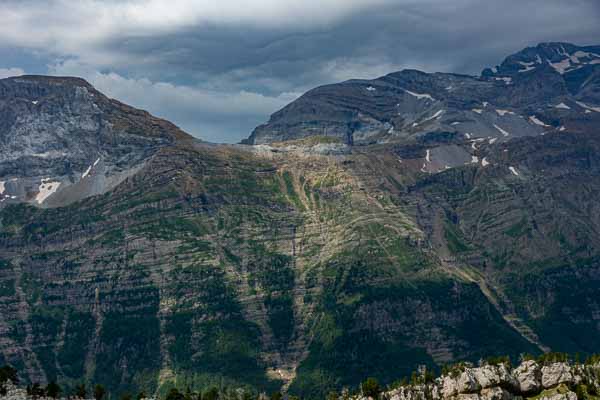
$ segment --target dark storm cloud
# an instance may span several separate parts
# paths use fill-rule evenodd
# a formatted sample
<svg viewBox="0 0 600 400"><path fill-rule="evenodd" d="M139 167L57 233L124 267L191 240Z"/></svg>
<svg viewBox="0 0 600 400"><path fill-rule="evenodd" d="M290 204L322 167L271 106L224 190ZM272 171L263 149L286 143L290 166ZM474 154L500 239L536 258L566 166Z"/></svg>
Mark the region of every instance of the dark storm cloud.
<svg viewBox="0 0 600 400"><path fill-rule="evenodd" d="M9 48L29 49L32 59L47 60L49 73L82 75L108 94L173 120L195 134L213 141L236 141L246 136L256 124L267 119L268 115L307 89L320 84L352 78L372 78L403 68L477 74L486 66L498 64L506 55L542 41L567 41L585 45L600 42L600 3L586 0L506 0L502 1L446 0L319 0L289 3L271 0L210 2L177 0L170 1L136 0L125 2L82 1L76 8L64 0L57 0L34 7L22 7L23 2L9 2L0 6L0 12L12 14L11 22L0 30ZM15 58L0 67L32 69L32 65ZM46 18L46 26L34 25L40 18Z"/></svg>

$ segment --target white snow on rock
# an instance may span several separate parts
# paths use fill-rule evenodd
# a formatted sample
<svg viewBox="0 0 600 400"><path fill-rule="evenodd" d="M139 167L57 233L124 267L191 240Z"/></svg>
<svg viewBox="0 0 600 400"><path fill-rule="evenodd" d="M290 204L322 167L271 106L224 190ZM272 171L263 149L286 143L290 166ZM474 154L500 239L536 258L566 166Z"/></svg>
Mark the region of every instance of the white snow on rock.
<svg viewBox="0 0 600 400"><path fill-rule="evenodd" d="M86 178L89 174L92 168L92 166L89 166L84 172L81 177L81 179L82 179Z"/></svg>
<svg viewBox="0 0 600 400"><path fill-rule="evenodd" d="M484 108L488 106L489 104L489 102L485 101L482 103Z"/></svg>
<svg viewBox="0 0 600 400"><path fill-rule="evenodd" d="M490 163L486 160L488 159L484 157L482 160L482 166L485 167L489 165Z"/></svg>
<svg viewBox="0 0 600 400"><path fill-rule="evenodd" d="M561 132L566 130L565 126L561 126L559 129L560 132L561 130Z"/></svg>
<svg viewBox="0 0 600 400"><path fill-rule="evenodd" d="M513 175L518 176L519 176L519 172L512 166L510 166L509 169Z"/></svg>
<svg viewBox="0 0 600 400"><path fill-rule="evenodd" d="M422 94L413 92L405 89L405 92L419 99L428 99L432 101L436 101L435 100L430 94Z"/></svg>
<svg viewBox="0 0 600 400"><path fill-rule="evenodd" d="M42 204L47 198L56 192L61 184L61 182L57 181L50 181L50 178L43 178L38 190L39 191L35 199L38 204Z"/></svg>
<svg viewBox="0 0 600 400"><path fill-rule="evenodd" d="M480 114L482 114L483 110L481 109L472 109L473 112Z"/></svg>
<svg viewBox="0 0 600 400"><path fill-rule="evenodd" d="M429 164L431 161L431 153L429 149L427 149L426 152L426 160Z"/></svg>
<svg viewBox="0 0 600 400"><path fill-rule="evenodd" d="M452 122L451 125L454 126L460 124L460 122L456 121L454 122Z"/></svg>
<svg viewBox="0 0 600 400"><path fill-rule="evenodd" d="M555 108L561 109L565 109L570 110L571 108L563 102L561 102L561 103L555 106Z"/></svg>
<svg viewBox="0 0 600 400"><path fill-rule="evenodd" d="M489 140L489 144L494 144L497 140L497 138L490 138Z"/></svg>
<svg viewBox="0 0 600 400"><path fill-rule="evenodd" d="M535 116L530 116L529 119L531 122L537 125L545 127L549 127L551 126L547 124L540 120Z"/></svg>
<svg viewBox="0 0 600 400"><path fill-rule="evenodd" d="M591 111L600 112L600 107L596 107L590 106L582 102L578 101L576 101L577 104L588 111Z"/></svg>
<svg viewBox="0 0 600 400"><path fill-rule="evenodd" d="M506 131L497 125L495 123L493 126L501 133L505 136L509 136L510 135L509 132Z"/></svg>
<svg viewBox="0 0 600 400"><path fill-rule="evenodd" d="M468 139L471 139L472 135L469 133L465 133L465 137Z"/></svg>
<svg viewBox="0 0 600 400"><path fill-rule="evenodd" d="M496 112L501 116L503 116L507 114L513 114L514 116L514 112L508 110L496 109Z"/></svg>
<svg viewBox="0 0 600 400"><path fill-rule="evenodd" d="M30 102L35 105L39 104L38 103L38 101L37 100Z"/></svg>
<svg viewBox="0 0 600 400"><path fill-rule="evenodd" d="M372 86L369 86L365 89L368 91L372 91L370 92L375 91L378 90Z"/></svg>
<svg viewBox="0 0 600 400"><path fill-rule="evenodd" d="M522 69L521 68L518 72L520 73L527 72L536 68L534 65L535 65L535 62L524 62L520 61L519 64L526 68Z"/></svg>
<svg viewBox="0 0 600 400"><path fill-rule="evenodd" d="M4 194L5 188L5 183L4 181L0 181L0 195L3 194Z"/></svg>
<svg viewBox="0 0 600 400"><path fill-rule="evenodd" d="M82 173L81 179L83 179L87 177L91 171L93 167L94 167L99 163L100 159L99 157L93 164L89 166L83 174Z"/></svg>
<svg viewBox="0 0 600 400"><path fill-rule="evenodd" d="M494 80L504 81L506 85L508 85L512 83L512 78L510 77L495 77Z"/></svg>
<svg viewBox="0 0 600 400"><path fill-rule="evenodd" d="M475 156L472 156L471 163L477 164L478 162L479 164L479 157Z"/></svg>
<svg viewBox="0 0 600 400"><path fill-rule="evenodd" d="M426 122L440 117L444 112L444 110L439 110L433 115L423 120L422 122Z"/></svg>

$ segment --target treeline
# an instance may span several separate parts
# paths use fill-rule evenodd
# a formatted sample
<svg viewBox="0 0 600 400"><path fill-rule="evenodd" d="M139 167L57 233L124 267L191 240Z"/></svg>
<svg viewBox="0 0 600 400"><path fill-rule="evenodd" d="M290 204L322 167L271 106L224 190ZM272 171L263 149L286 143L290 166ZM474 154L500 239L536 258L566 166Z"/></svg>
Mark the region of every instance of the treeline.
<svg viewBox="0 0 600 400"><path fill-rule="evenodd" d="M210 387L205 390L192 390L188 387L184 392L177 388L171 388L161 400L284 400L300 400L295 396L275 392L269 395L241 388L224 388ZM359 394L376 399L380 399L382 393L401 387L426 384L434 382L437 377L436 372L425 367L420 367L418 371L413 372L410 377L405 377L388 385L381 385L377 379L372 377L366 379L353 391L346 389L341 392L333 391L329 392L326 400L348 399ZM105 400L107 392L104 386L99 384L89 388L84 384L80 384L74 387L69 393L65 393L60 385L52 381L45 386L35 383L29 384L26 389L28 394L34 398L39 397L47 397L52 398L67 397L85 399ZM565 353L550 352L536 356L525 354L520 356L519 362L534 360L541 364L545 365L557 362L562 362L591 365L600 363L600 354L588 356L581 362L582 358L577 354L573 356ZM14 385L19 385L18 371L10 366L2 366L0 370L0 395L7 395L6 382L11 381ZM468 367L474 366L472 363L463 362L444 366L440 370L441 376L457 376ZM507 356L498 356L480 360L478 365L497 365L504 364L512 367L512 360ZM124 393L119 396L119 400L140 400L154 397L142 391L136 394Z"/></svg>
<svg viewBox="0 0 600 400"><path fill-rule="evenodd" d="M43 386L38 383L29 384L26 389L27 394L34 398L41 397L59 398L63 394L63 390L60 385L53 381L51 381L45 386ZM91 394L95 400L103 400L106 394L105 387L99 384L95 386L91 392L89 392L84 384L80 384L75 387L69 397L85 399ZM12 367L7 365L0 368L0 395L7 395L7 390L6 383L9 381L15 385L19 385L18 371Z"/></svg>

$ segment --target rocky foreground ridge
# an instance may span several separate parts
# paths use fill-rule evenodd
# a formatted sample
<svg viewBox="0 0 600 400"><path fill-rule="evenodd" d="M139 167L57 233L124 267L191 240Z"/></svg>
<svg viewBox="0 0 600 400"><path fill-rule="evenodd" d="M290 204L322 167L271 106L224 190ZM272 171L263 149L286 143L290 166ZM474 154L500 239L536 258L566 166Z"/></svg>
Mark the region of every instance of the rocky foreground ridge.
<svg viewBox="0 0 600 400"><path fill-rule="evenodd" d="M426 373L416 378L416 382L381 393L380 397L391 400L432 400L449 399L472 400L503 400L529 398L537 399L568 400L597 398L600 391L600 363L583 364L564 362L538 362L534 360L524 360L517 367L511 368L508 363L486 364L478 367L462 364L453 367L440 377L427 383ZM365 399L369 397L363 394L354 398L359 399Z"/></svg>
<svg viewBox="0 0 600 400"><path fill-rule="evenodd" d="M461 363L445 369L441 376L434 379L432 374L423 367L418 374L414 373L409 384L403 381L384 391L380 390L377 383L371 377L361 385L360 394L351 394L348 390L344 390L341 395L330 393L327 399L350 400L368 400L372 399L389 400L505 400L520 399L555 400L598 399L600 392L600 362L573 363L568 361L537 361L529 358L513 368L509 362L488 363L484 362L477 368L469 363ZM176 389L172 389L166 396L166 400L171 400L188 397L192 399L200 399L209 397L217 399L240 400L256 398L260 400L281 399L281 394L276 393L269 396L264 393L252 394L242 389L232 390L218 390L213 389L210 396L191 392L188 387L187 395L182 394ZM46 395L34 396L29 390L7 381L3 384L0 393L0 400L57 400ZM80 399L76 396L67 396L60 399ZM154 399L162 396L145 397L141 398ZM129 394L122 398L132 398ZM294 395L289 399L298 399Z"/></svg>

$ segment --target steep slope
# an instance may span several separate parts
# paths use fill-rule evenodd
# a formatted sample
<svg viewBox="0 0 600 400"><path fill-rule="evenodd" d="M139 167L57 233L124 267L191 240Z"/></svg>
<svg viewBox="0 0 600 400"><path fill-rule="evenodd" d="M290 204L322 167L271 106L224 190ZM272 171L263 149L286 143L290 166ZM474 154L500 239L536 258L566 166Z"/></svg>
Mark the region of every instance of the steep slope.
<svg viewBox="0 0 600 400"><path fill-rule="evenodd" d="M114 187L128 176L135 173L156 150L175 141L192 138L168 122L151 116L147 113L107 98L82 79L74 78L31 76L0 79L0 206L23 201L46 207L64 205L88 196L102 193Z"/></svg>
<svg viewBox="0 0 600 400"><path fill-rule="evenodd" d="M477 359L490 351L515 354L536 349L509 327L475 285L455 278L440 269L436 256L421 244L423 234L388 194L360 190L362 184L351 167L356 161L292 152L263 154L228 147L201 145L162 148L142 170L106 195L95 197L69 207L44 210L16 204L2 211L2 327L4 339L0 350L5 360L18 365L34 380L55 379L74 384L84 377L94 382L105 382L115 392L144 387L225 382L272 390L285 383L294 392L318 397L331 387L350 385L374 373L387 381L410 371L415 363L439 364L457 358Z"/></svg>
<svg viewBox="0 0 600 400"><path fill-rule="evenodd" d="M600 142L593 84L573 91L564 74L540 65L523 73L502 67L479 78L405 71L373 81L353 81L316 89L275 115L272 123L256 129L251 139L257 146L211 145L192 140L171 124L106 98L79 79L28 77L1 81L7 88L0 105L8 117L2 119L5 195L0 212L0 361L16 365L26 381L58 380L69 387L82 381L106 384L114 395L143 388L165 392L170 386L198 388L224 384L270 391L281 388L313 399L374 375L387 384L422 364L437 367L456 360L477 360L492 354L538 353L547 349L586 353L598 352L600 283L597 196L600 186ZM41 204L33 200L38 183L50 177L62 183L58 191ZM14 198L13 178L35 180L30 194ZM584 62L592 82L597 63L567 47L563 52ZM106 179L97 191L78 189L98 173Z"/></svg>

